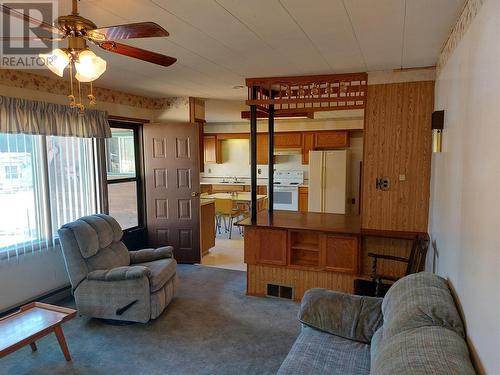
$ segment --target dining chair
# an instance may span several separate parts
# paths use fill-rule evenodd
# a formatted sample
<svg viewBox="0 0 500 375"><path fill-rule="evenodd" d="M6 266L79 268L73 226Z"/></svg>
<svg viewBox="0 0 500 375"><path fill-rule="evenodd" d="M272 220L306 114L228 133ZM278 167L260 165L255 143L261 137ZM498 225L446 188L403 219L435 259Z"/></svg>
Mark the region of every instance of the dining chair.
<svg viewBox="0 0 500 375"><path fill-rule="evenodd" d="M234 208L232 199L220 199L216 198L215 201L216 221L216 225L218 229L219 234L221 233L222 219L224 223L225 231L228 232L229 230L229 239L233 238L232 237L232 230L234 219L239 217L243 215L243 213L239 208ZM226 218L228 219L228 223L226 222Z"/></svg>

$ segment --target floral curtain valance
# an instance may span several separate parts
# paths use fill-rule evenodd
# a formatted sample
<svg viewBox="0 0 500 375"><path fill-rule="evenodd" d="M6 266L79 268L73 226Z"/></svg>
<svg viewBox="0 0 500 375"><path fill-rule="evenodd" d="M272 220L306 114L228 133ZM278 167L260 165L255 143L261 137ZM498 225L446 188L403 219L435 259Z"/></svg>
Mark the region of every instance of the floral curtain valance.
<svg viewBox="0 0 500 375"><path fill-rule="evenodd" d="M103 111L85 109L84 113L80 113L77 108L72 108L66 105L56 104L10 97L0 96L0 133L17 133L60 136L66 136L86 138L111 138L111 133L107 113Z"/></svg>

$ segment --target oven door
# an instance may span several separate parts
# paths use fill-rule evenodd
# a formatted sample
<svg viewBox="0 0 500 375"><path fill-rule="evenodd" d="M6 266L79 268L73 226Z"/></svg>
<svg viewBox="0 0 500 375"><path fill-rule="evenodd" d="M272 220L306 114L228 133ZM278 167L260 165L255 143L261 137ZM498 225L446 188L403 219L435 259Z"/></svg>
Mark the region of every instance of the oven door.
<svg viewBox="0 0 500 375"><path fill-rule="evenodd" d="M274 201L273 208L277 210L283 210L298 211L298 187L274 186L274 190L273 199Z"/></svg>

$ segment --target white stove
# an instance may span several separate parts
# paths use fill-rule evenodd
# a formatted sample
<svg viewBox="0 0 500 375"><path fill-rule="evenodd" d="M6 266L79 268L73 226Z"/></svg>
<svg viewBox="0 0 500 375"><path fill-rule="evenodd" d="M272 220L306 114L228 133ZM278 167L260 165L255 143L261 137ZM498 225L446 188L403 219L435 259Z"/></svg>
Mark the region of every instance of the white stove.
<svg viewBox="0 0 500 375"><path fill-rule="evenodd" d="M274 200L273 208L277 210L281 210L298 211L298 188L304 181L304 171L274 171L274 187L273 202Z"/></svg>

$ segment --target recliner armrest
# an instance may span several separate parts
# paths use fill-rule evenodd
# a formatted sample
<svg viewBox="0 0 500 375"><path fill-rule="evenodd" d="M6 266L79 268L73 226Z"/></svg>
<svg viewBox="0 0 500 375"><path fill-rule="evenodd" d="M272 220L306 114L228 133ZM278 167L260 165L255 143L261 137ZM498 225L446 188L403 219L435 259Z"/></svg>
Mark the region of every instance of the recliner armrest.
<svg viewBox="0 0 500 375"><path fill-rule="evenodd" d="M304 324L317 329L323 331L352 340L369 343L374 333L383 324L383 318L381 310L382 298L360 296L337 292L326 289L315 288L307 291L302 300L298 318Z"/></svg>
<svg viewBox="0 0 500 375"><path fill-rule="evenodd" d="M130 258L131 264L133 264L153 261L166 258L173 258L173 246L166 246L155 249L144 249L136 251L129 251Z"/></svg>
<svg viewBox="0 0 500 375"><path fill-rule="evenodd" d="M87 280L104 281L119 281L124 280L139 279L143 277L151 277L151 271L147 267L141 266L123 266L107 270L97 270L90 272L87 276Z"/></svg>

